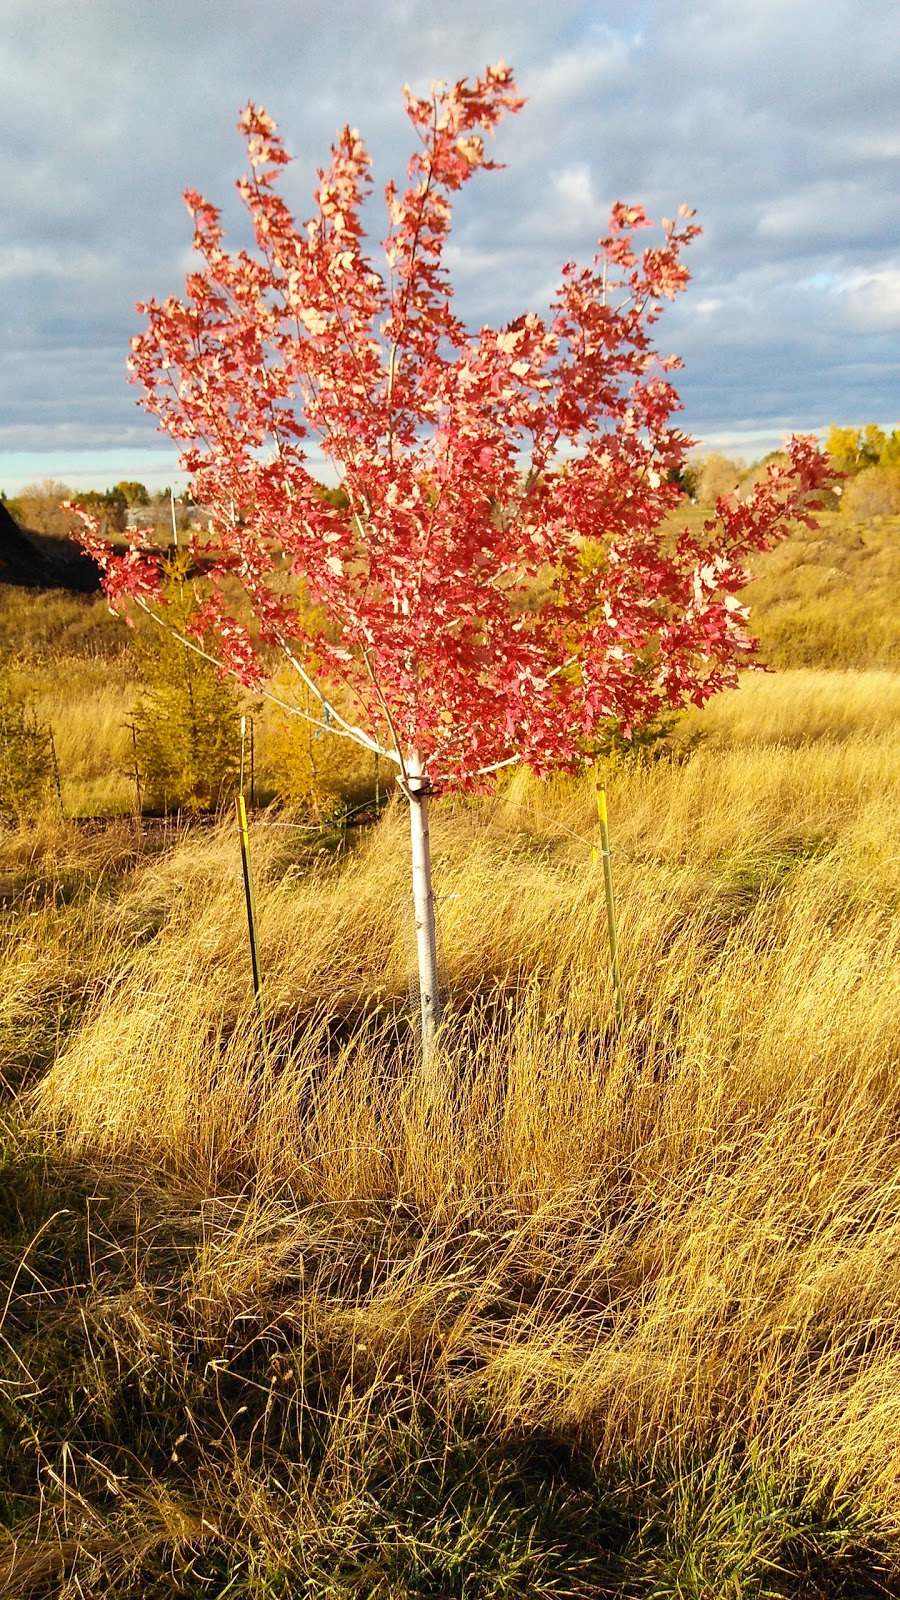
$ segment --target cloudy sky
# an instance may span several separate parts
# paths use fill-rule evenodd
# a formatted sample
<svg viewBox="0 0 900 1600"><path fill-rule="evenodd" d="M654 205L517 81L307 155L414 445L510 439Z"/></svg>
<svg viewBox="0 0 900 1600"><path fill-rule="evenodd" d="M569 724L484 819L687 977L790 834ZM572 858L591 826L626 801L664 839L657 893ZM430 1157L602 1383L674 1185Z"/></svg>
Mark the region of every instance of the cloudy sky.
<svg viewBox="0 0 900 1600"><path fill-rule="evenodd" d="M512 65L529 105L500 129L497 151L507 170L477 178L458 207L452 261L460 309L475 325L545 308L565 258L589 258L614 198L643 203L658 218L685 202L695 207L705 235L692 249L693 283L660 328L660 343L681 353L685 427L705 445L753 460L789 432L874 420L894 427L900 418L900 12L897 0L589 0L471 0L322 0L40 0L0 0L2 119L0 486L8 492L47 476L86 488L136 476L155 488L174 480L174 453L137 406L123 369L138 299L180 291L190 260L190 230L179 194L190 184L238 218L232 185L245 166L235 115L248 98L266 103L296 157L285 191L300 217L306 217L315 174L339 125L358 126L374 156L376 180L402 174L411 145L400 88L475 74L501 56ZM369 227L375 241L384 233L380 208Z"/></svg>

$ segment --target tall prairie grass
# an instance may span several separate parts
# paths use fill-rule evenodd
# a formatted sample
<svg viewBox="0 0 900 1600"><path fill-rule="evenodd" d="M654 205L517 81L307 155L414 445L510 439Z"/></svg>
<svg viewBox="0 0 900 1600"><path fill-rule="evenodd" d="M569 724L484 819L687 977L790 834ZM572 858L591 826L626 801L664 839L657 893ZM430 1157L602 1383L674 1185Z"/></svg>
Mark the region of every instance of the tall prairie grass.
<svg viewBox="0 0 900 1600"><path fill-rule="evenodd" d="M880 516L866 519L835 513L823 513L816 529L800 529L755 562L756 577L744 593L752 616L752 629L760 637L762 658L778 669L801 667L862 669L871 667L896 668L900 642L900 517Z"/></svg>
<svg viewBox="0 0 900 1600"><path fill-rule="evenodd" d="M900 732L900 675L897 671L874 669L862 671L799 668L770 673L744 673L739 689L722 692L700 712L692 708L682 714L673 738L677 750L701 733L704 748L714 748L779 745L792 749L822 741L836 743L876 741Z"/></svg>
<svg viewBox="0 0 900 1600"><path fill-rule="evenodd" d="M826 511L815 530L800 528L755 561L754 578L745 593L763 661L778 669L782 690L774 694L745 686L739 697L740 715L716 701L698 724L712 740L724 735L736 744L758 736L757 713L766 714L765 739L798 743L813 737L873 732L895 725L897 697L894 675L900 649L900 517L861 518ZM0 654L15 656L23 686L33 694L40 716L54 727L66 810L73 815L125 814L134 807L133 754L128 725L137 694L138 669L133 646L135 634L110 614L102 597L19 590L0 584ZM248 704L255 717L258 792L327 813L349 795L356 802L373 791L375 778L370 759L348 749L336 753L302 726L273 710ZM674 521L696 527L708 516L708 509L683 505ZM844 692L854 701L855 715L836 703ZM806 719L791 702L798 693L803 698ZM682 740L695 723L689 718L680 731Z"/></svg>
<svg viewBox="0 0 900 1600"><path fill-rule="evenodd" d="M264 812L252 825L267 1027L261 1035L252 1005L236 838L229 825L182 833L150 855L125 826L82 849L71 830L3 836L7 886L0 1038L28 1114L9 1158L21 1184L39 1157L58 1205L61 1183L91 1195L83 1234L62 1244L50 1200L21 1247L5 1320L16 1437L30 1439L6 1513L11 1592L80 1594L721 1596L900 1592L900 1016L900 695L889 673L799 673L752 680L706 715L707 737L689 756L607 770L626 1018L616 1029L595 831L594 775L542 784L519 774L491 801L444 800L435 809L433 841L449 1005L436 1068L423 1074L408 1017L406 817L398 804L343 854L320 848L299 818Z"/></svg>
<svg viewBox="0 0 900 1600"><path fill-rule="evenodd" d="M133 773L134 762L130 720L136 684L120 663L105 663L101 671L95 663L76 660L28 675L37 715L53 730L63 807L70 814L102 817L124 813L134 808L136 795Z"/></svg>

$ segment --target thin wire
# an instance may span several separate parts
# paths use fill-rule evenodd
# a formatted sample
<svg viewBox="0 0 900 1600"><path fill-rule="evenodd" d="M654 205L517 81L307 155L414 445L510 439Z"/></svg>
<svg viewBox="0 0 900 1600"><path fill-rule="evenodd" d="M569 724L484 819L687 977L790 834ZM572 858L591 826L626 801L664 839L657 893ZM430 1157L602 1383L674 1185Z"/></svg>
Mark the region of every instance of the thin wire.
<svg viewBox="0 0 900 1600"><path fill-rule="evenodd" d="M538 820L558 829L574 839L592 851L597 848L593 842L545 813L538 811L533 807L506 797L500 802L520 811L528 811Z"/></svg>

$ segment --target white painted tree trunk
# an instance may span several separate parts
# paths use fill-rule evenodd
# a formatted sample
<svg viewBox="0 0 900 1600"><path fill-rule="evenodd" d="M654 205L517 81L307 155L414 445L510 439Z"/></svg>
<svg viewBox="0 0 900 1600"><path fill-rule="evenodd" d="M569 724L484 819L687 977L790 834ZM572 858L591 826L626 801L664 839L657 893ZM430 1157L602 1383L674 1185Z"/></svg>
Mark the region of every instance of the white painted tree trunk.
<svg viewBox="0 0 900 1600"><path fill-rule="evenodd" d="M438 973L436 932L429 835L427 784L420 759L413 751L406 762L410 800L411 844L414 911L421 1015L422 1053L423 1064L428 1067L433 1059L435 1038L441 1013Z"/></svg>

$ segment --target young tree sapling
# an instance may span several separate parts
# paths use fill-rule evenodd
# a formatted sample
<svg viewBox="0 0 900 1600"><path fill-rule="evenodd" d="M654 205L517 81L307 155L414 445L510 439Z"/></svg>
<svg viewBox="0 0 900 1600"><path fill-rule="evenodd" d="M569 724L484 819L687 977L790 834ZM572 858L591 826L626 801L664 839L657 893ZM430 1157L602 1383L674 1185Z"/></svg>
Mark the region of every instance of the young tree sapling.
<svg viewBox="0 0 900 1600"><path fill-rule="evenodd" d="M588 758L602 729L638 726L666 706L699 703L730 683L752 647L737 594L748 578L746 559L809 514L809 494L826 480L826 463L811 438L791 440L786 457L742 503L721 500L699 534L671 529L689 440L673 421L681 406L671 378L680 361L655 349L651 333L665 303L686 287L682 250L698 232L686 207L642 250L634 238L651 225L640 206L617 204L591 264L566 263L548 315L527 311L505 325L469 331L455 313L445 257L453 196L481 170L491 170L483 138L523 105L508 67L499 62L474 83L434 84L426 99L404 92L418 142L404 190L386 186L389 227L379 265L365 252L362 213L371 182L369 156L356 129L344 127L319 178L311 219L298 227L277 189L288 155L265 109L248 104L241 116L251 171L236 185L252 222L256 250L226 250L219 211L193 190L186 194L198 260L183 297L141 305L148 326L132 342L130 369L145 406L179 447L194 499L213 511L210 527L190 540L207 596L191 622L196 638L213 639L222 668L258 688L277 650L316 699L315 723L394 762L410 815L424 1051L430 1054L439 1016L427 800L450 785L481 789L506 764L525 762L538 774ZM144 540L117 557L87 524L81 540L102 565L110 599L162 613L158 553ZM325 632L310 632L294 596L299 584L329 619ZM338 476L343 493L325 495L311 463L311 445ZM329 699L341 686L341 712Z"/></svg>

